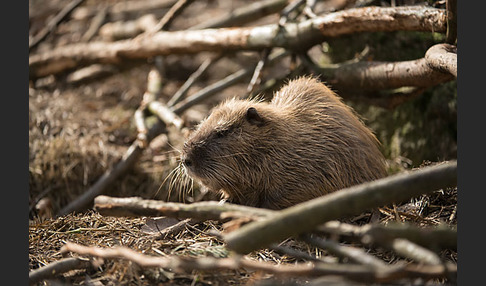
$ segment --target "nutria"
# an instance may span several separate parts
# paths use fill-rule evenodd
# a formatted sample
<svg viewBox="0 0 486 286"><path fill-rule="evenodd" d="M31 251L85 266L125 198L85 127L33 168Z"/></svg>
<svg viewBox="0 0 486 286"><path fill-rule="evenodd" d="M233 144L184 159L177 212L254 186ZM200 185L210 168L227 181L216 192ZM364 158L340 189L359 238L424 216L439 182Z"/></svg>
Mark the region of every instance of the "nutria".
<svg viewBox="0 0 486 286"><path fill-rule="evenodd" d="M181 156L181 162L188 175L212 191L219 192L230 202L251 206L274 209L282 209L346 187L386 176L384 158L379 148L379 141L357 116L351 108L344 104L338 96L325 85L314 78L302 77L291 81L276 93L270 103L259 100L243 100L233 99L227 100L215 107L209 117L202 121L184 144Z"/></svg>

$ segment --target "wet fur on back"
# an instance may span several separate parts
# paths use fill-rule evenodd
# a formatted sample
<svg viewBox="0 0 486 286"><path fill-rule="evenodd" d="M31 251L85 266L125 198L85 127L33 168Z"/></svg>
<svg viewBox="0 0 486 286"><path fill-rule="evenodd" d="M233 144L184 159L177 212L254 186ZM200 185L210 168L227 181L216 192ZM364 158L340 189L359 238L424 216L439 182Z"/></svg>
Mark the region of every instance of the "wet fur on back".
<svg viewBox="0 0 486 286"><path fill-rule="evenodd" d="M318 80L307 76L290 81L275 95L270 103L253 100L244 100L230 99L215 107L209 117L202 121L184 145L181 160L188 174L212 191L221 192L229 201L246 205L276 209L285 208L310 199L353 185L380 178L386 175L383 155L379 149L379 142L371 131L365 126L352 109L345 105L338 96Z"/></svg>

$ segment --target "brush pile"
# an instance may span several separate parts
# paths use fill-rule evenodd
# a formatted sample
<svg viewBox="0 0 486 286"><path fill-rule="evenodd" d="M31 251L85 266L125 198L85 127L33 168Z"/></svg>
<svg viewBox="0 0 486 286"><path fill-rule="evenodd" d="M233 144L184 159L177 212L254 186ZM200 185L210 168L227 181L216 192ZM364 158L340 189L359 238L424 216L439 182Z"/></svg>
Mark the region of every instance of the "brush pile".
<svg viewBox="0 0 486 286"><path fill-rule="evenodd" d="M259 244L246 235L259 225L273 231L274 224L290 214L228 204L218 205L213 197L197 186L184 184L177 177L179 150L188 131L208 114L211 108L223 99L237 95L242 98L261 95L266 101L287 79L311 73L325 81L362 116L383 144L391 176L454 167L457 156L456 87L457 68L455 17L446 17L446 13L455 14L455 1L434 1L429 5L414 5L416 1L355 1L214 1L161 0L153 1L77 0L68 4L59 0L29 0L29 279L32 285L320 285L455 285L457 273L457 189L453 176L427 178L437 188L417 185L414 195L398 200L384 200L370 207L357 207L352 214L319 213L317 222L303 231L293 232L292 223L276 231L268 242ZM236 242L247 241L245 249ZM354 197L342 195L345 201Z"/></svg>

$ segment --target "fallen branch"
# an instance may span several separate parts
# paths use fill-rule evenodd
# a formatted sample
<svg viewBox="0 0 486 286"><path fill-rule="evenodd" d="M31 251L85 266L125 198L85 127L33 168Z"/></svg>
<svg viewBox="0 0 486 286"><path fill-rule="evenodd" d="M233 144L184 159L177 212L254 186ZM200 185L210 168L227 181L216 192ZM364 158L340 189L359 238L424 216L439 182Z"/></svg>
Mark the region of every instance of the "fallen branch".
<svg viewBox="0 0 486 286"><path fill-rule="evenodd" d="M154 114L164 122L166 126L174 125L179 131L183 126L183 120L165 105L157 101L152 101L147 106L148 110Z"/></svg>
<svg viewBox="0 0 486 286"><path fill-rule="evenodd" d="M364 211L391 203L404 201L419 195L428 193L442 188L453 187L457 185L457 162L454 161L424 168L420 170L408 173L403 173L344 189L285 209L270 218L248 224L235 231L225 235L224 238L229 248L239 253L248 253L289 237L311 231L319 225L331 220L344 218L362 213Z"/></svg>
<svg viewBox="0 0 486 286"><path fill-rule="evenodd" d="M108 65L95 64L88 66L75 71L75 72L69 74L66 78L66 82L72 84L77 84L85 81L92 80L96 78L107 76L113 74L117 72L117 68L112 65Z"/></svg>
<svg viewBox="0 0 486 286"><path fill-rule="evenodd" d="M145 123L144 108L142 107L137 109L134 113L134 122L136 127L137 133L137 139L142 147L145 148L148 146L147 137L148 129Z"/></svg>
<svg viewBox="0 0 486 286"><path fill-rule="evenodd" d="M449 275L457 276L457 265L450 263L443 265L418 265L414 264L404 265L396 265L384 268L375 268L364 265L314 263L286 265L276 265L271 263L251 260L245 257L238 257L223 258L219 259L210 257L196 258L186 258L174 256L166 257L160 257L145 255L125 247L104 248L83 246L75 243L68 242L61 249L61 253L73 252L82 255L86 255L108 259L123 259L134 262L141 267L159 267L177 272L191 272L195 270L208 271L236 270L243 269L257 271L261 271L283 277L290 277L301 276L312 277L330 275L336 275L343 276L356 281L367 282L387 282L404 278L421 278L427 280L437 278L445 278Z"/></svg>
<svg viewBox="0 0 486 286"><path fill-rule="evenodd" d="M439 256L433 252L410 241L402 238L395 238L391 243L387 245L389 249L393 250L398 254L402 256L407 258L412 259L417 262L432 265L438 265L443 264Z"/></svg>
<svg viewBox="0 0 486 286"><path fill-rule="evenodd" d="M165 216L182 219L183 218L195 218L203 220L227 220L233 218L256 218L271 215L274 211L226 203L222 204L214 201L200 202L189 204L167 202L155 200L148 200L137 197L119 198L104 196L95 197L94 204L94 209L103 215L118 216Z"/></svg>
<svg viewBox="0 0 486 286"><path fill-rule="evenodd" d="M91 266L91 262L85 259L74 257L70 258L66 258L56 261L44 266L29 272L29 284L32 285L43 280L55 277L60 274L67 272L71 270L80 269L85 269Z"/></svg>
<svg viewBox="0 0 486 286"><path fill-rule="evenodd" d="M429 66L431 68L440 72L453 74L452 75L457 78L457 47L449 44L437 44L428 49L425 55L426 62Z"/></svg>
<svg viewBox="0 0 486 286"><path fill-rule="evenodd" d="M457 73L454 68L457 70L457 55L448 52L448 57L444 57L445 44L439 44L433 46L426 51L425 57L415 60L395 62L365 61L329 65L325 66L318 66L310 61L308 57L302 58L306 65L319 74L321 74L325 81L341 92L345 92L348 90L355 90L368 91L394 89L402 87L430 87L445 82L453 80ZM441 60L441 69L435 66L431 66L431 62L438 63L439 56ZM443 66L450 67L446 69Z"/></svg>
<svg viewBox="0 0 486 286"><path fill-rule="evenodd" d="M339 243L329 240L325 240L314 237L310 235L303 235L303 240L310 244L318 247L327 251L332 254L342 258L347 258L352 261L359 264L371 266L377 268L383 268L388 266L384 261L377 258L367 253L364 249L349 246L341 245Z"/></svg>
<svg viewBox="0 0 486 286"><path fill-rule="evenodd" d="M275 25L270 25L255 27L192 30L155 33L152 37L144 37L133 40L125 40L112 43L96 42L62 46L46 52L29 56L29 74L31 78L35 78L58 73L76 66L97 62L121 63L123 59L136 59L147 58L159 55L196 53L204 51L259 50L266 48L282 47L293 50L305 50L329 37L336 37L348 34L362 32L395 31L400 30L445 32L446 28L445 10L426 7L412 6L408 7L383 8L375 7L356 8L333 13L298 23L288 23L283 26Z"/></svg>
<svg viewBox="0 0 486 286"><path fill-rule="evenodd" d="M344 223L337 221L330 221L320 226L315 230L320 233L330 234L336 236L340 236L349 241L356 240L361 242L366 245L385 245L397 238L402 238L431 249L457 249L457 229L442 225L431 227L420 227L406 223L390 223L386 225L376 224L370 224L362 226L358 226Z"/></svg>

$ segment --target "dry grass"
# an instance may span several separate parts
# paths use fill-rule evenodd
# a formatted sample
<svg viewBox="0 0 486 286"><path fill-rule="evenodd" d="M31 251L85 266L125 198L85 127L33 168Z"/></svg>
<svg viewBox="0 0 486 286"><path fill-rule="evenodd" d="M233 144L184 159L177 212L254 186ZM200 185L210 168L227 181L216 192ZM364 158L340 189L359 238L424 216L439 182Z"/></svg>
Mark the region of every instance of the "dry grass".
<svg viewBox="0 0 486 286"><path fill-rule="evenodd" d="M74 242L82 245L104 247L125 246L144 254L157 256L206 257L224 258L230 256L230 252L226 248L223 241L211 234L212 231L223 231L222 224L214 221L207 221L187 226L179 232L163 236L146 231L146 218L105 217L93 211L44 220L38 219L32 220L29 227L29 268L33 270L63 258L59 251L66 242ZM98 268L72 271L59 276L58 280L78 285L85 283L87 275L91 281L98 281L105 285L152 285L156 283L175 285L251 285L265 281L279 281L279 279L263 273L243 270L220 272L215 273L198 271L187 273L172 272L168 270L149 268L142 268L128 261L114 259L101 262ZM457 203L457 193L456 189L436 192L412 202L395 206L381 208L381 223L400 221L412 222L421 225L427 226L445 223L452 226L457 225L455 210ZM292 264L309 260L268 249L264 249L249 254L252 259L280 264ZM288 239L282 245L328 262L338 262L337 258L323 250L296 240ZM366 249L369 253L391 264L405 260L392 252L379 249ZM457 263L457 252L453 250L445 250L438 253L443 260ZM370 220L371 213L365 213L347 221L354 224L362 224ZM309 279L300 278L293 281L301 283Z"/></svg>

